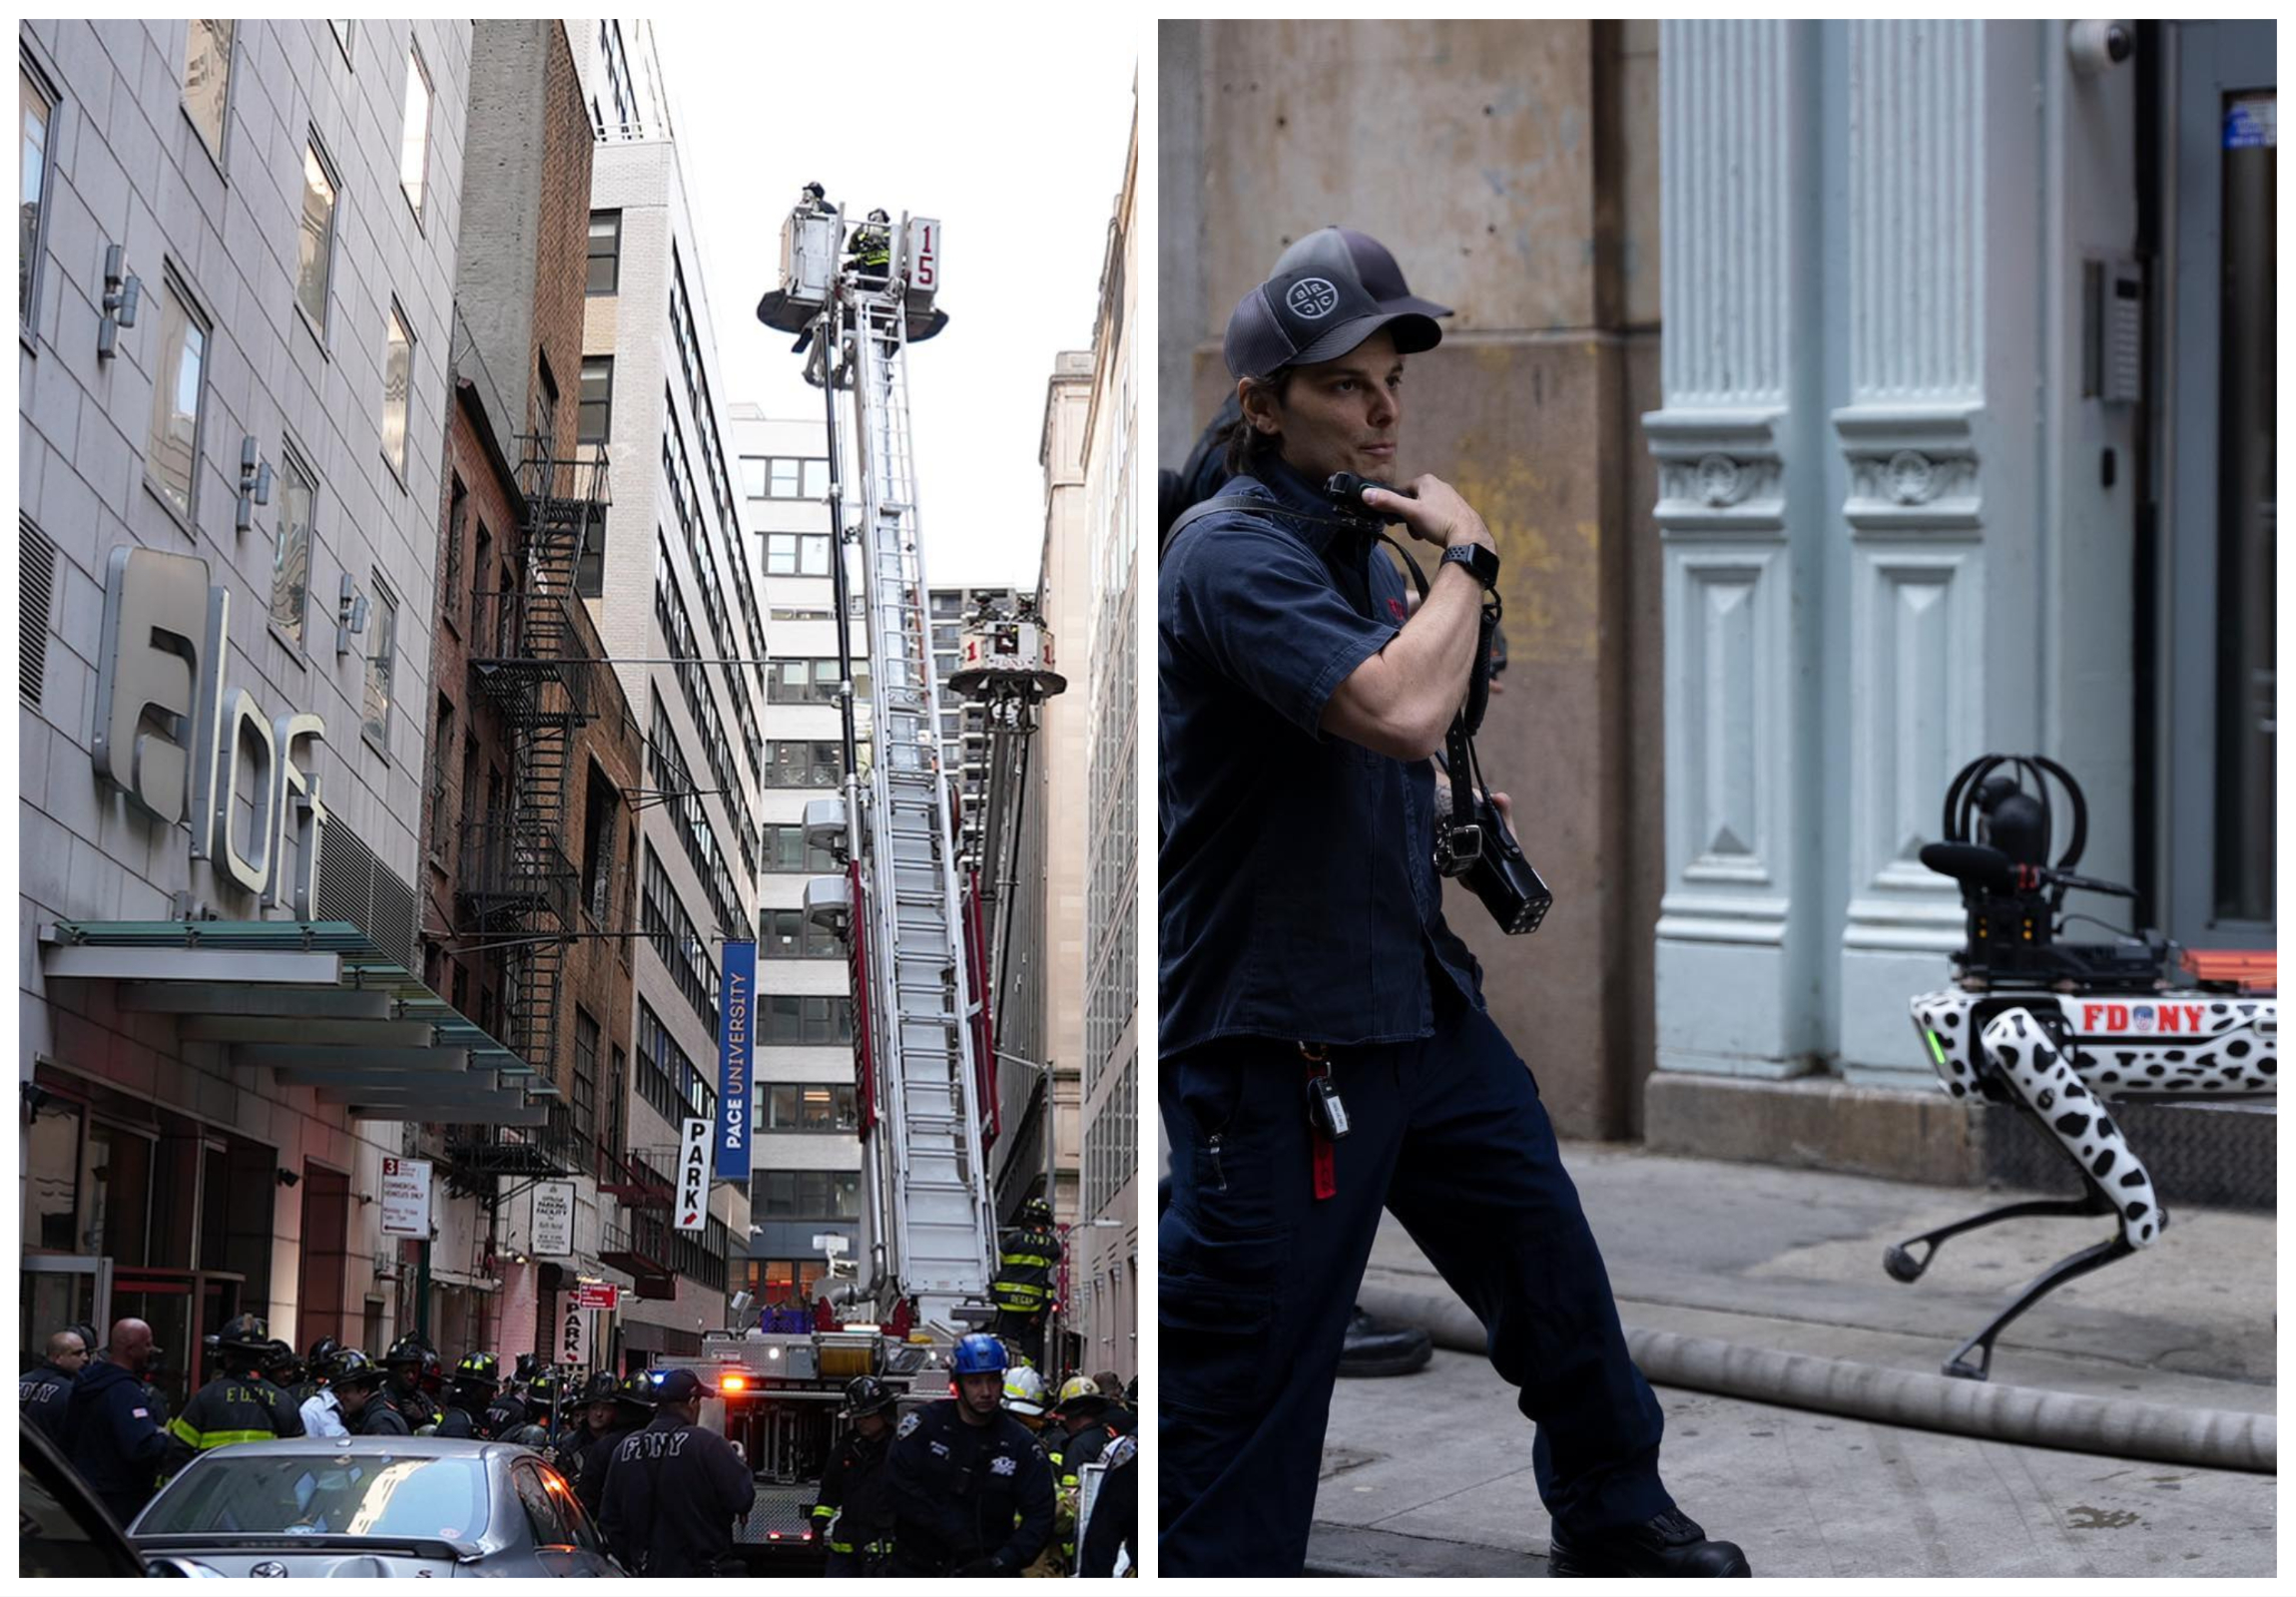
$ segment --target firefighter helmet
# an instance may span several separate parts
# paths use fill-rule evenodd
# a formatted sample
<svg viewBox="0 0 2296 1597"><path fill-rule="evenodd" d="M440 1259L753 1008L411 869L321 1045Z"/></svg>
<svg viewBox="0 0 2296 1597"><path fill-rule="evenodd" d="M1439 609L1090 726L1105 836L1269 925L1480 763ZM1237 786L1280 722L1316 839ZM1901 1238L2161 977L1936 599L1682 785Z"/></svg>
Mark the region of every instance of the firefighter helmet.
<svg viewBox="0 0 2296 1597"><path fill-rule="evenodd" d="M337 1339L331 1336L320 1336L310 1346L305 1360L313 1378L324 1378L326 1369L335 1354L341 1350L341 1345Z"/></svg>
<svg viewBox="0 0 2296 1597"><path fill-rule="evenodd" d="M328 1383L334 1387L378 1386L383 1378L383 1371L362 1349L346 1346L335 1351L327 1370Z"/></svg>
<svg viewBox="0 0 2296 1597"><path fill-rule="evenodd" d="M1079 1375L1070 1377L1061 1387L1056 1408L1080 1411L1090 1408L1106 1408L1107 1400L1096 1381L1088 1376Z"/></svg>
<svg viewBox="0 0 2296 1597"><path fill-rule="evenodd" d="M263 1369L266 1376L281 1384L287 1384L301 1377L302 1364L292 1347L285 1341L275 1338L269 1342L264 1359Z"/></svg>
<svg viewBox="0 0 2296 1597"><path fill-rule="evenodd" d="M268 1358L271 1351L271 1340L266 1320L251 1314L243 1314L228 1320L218 1333L218 1348L226 1353L262 1359Z"/></svg>
<svg viewBox="0 0 2296 1597"><path fill-rule="evenodd" d="M403 1364L426 1366L437 1358L435 1352L419 1335L410 1332L401 1336L387 1348L379 1362L387 1368Z"/></svg>
<svg viewBox="0 0 2296 1597"><path fill-rule="evenodd" d="M1001 1373L1007 1368L1008 1362L1004 1345L997 1337L983 1332L973 1332L962 1337L956 1344L952 1359L952 1369L955 1374Z"/></svg>
<svg viewBox="0 0 2296 1597"><path fill-rule="evenodd" d="M1053 1211L1048 1201L1043 1196L1033 1196L1024 1203L1021 1213L1023 1221L1030 1224L1049 1225L1053 1218Z"/></svg>
<svg viewBox="0 0 2296 1597"><path fill-rule="evenodd" d="M860 1375L851 1380L846 1387L844 1416L850 1418L882 1411L893 1406L898 1401L898 1392L875 1375Z"/></svg>
<svg viewBox="0 0 2296 1597"><path fill-rule="evenodd" d="M583 1403L613 1402L622 1391L622 1384L609 1372L602 1372L593 1375L587 1385L582 1398Z"/></svg>
<svg viewBox="0 0 2296 1597"><path fill-rule="evenodd" d="M1011 1412L1039 1418L1046 1412L1046 1388L1042 1376L1033 1368L1024 1365L1007 1371L1003 1392L1004 1407Z"/></svg>
<svg viewBox="0 0 2296 1597"><path fill-rule="evenodd" d="M456 1367L454 1377L456 1381L498 1387L500 1383L500 1361L493 1353L473 1352L465 1356Z"/></svg>

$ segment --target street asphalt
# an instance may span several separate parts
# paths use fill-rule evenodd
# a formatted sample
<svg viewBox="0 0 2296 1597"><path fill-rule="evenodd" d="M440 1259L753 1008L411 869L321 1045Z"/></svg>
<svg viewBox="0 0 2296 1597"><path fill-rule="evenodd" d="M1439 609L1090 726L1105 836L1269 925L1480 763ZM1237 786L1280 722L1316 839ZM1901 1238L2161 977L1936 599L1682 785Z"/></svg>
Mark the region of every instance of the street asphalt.
<svg viewBox="0 0 2296 1597"><path fill-rule="evenodd" d="M1916 1429L1665 1387L1664 1475L1677 1501L1711 1534L1741 1542L1759 1576L2273 1576L2276 1556L2275 1476L2101 1457ZM1563 1149L1629 1326L1928 1374L2046 1264L2108 1234L2105 1219L2016 1220L1948 1242L1921 1282L1901 1286L1882 1271L1884 1245L1959 1216L2029 1195L1929 1188L1818 1172L1659 1157L1631 1147L1576 1144ZM1356 1575L1544 1575L1547 1524L1530 1471L1532 1427L1515 1412L1512 1392L1479 1356L1446 1350L1416 1376L1339 1382L1327 1437L1310 1570ZM2179 1209L2158 1246L2056 1291L2009 1329L1995 1350L1994 1381L2113 1400L2269 1414L2275 1409L2275 1222L2270 1216ZM1377 1246L1364 1297L1375 1308L1446 1290L1406 1235L1390 1223Z"/></svg>

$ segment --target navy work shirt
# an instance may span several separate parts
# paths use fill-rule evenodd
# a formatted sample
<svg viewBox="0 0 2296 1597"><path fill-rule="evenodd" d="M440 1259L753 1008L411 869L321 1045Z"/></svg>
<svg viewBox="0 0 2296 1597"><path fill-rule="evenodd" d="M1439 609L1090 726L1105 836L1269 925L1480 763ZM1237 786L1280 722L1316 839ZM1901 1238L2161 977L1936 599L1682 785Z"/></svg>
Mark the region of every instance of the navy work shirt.
<svg viewBox="0 0 2296 1597"><path fill-rule="evenodd" d="M1344 517L1327 496L1278 460L1222 490L1252 504L1208 514L1182 529L1162 555L1158 601L1161 1050L1168 1055L1221 1036L1249 1034L1343 1046L1424 1038L1435 1029L1430 977L1438 971L1479 1007L1479 967L1443 922L1433 848L1435 802L1432 761L1401 762L1318 730L1333 690L1400 631L1408 615L1406 580L1389 559L1374 559L1376 525Z"/></svg>

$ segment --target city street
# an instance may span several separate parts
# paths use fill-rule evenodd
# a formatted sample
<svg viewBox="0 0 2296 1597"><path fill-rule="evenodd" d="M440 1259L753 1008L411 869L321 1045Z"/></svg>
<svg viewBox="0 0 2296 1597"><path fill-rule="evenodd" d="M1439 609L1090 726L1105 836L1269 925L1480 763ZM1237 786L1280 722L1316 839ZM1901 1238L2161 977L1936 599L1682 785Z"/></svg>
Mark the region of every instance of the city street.
<svg viewBox="0 0 2296 1597"><path fill-rule="evenodd" d="M1741 1542L1759 1574L1805 1576L2097 1574L2270 1575L2275 1571L2275 1476L2023 1446L1664 1387L1668 1488L1709 1533ZM1666 1331L1928 1375L2015 1284L2083 1240L2091 1221L2016 1222L1953 1241L1923 1283L1900 1287L1879 1266L1884 1244L1985 1202L2009 1198L1819 1173L1660 1157L1619 1146L1569 1145L1563 1153L1604 1253L1628 1331ZM1530 1472L1532 1430L1483 1358L1444 1347L1420 1375L1340 1382L1327 1438L1310 1569L1370 1575L1544 1574L1547 1525ZM2129 1403L2269 1415L2275 1410L2274 1221L2268 1216L2181 1209L2159 1248L2057 1292L2009 1330L1997 1348L1993 1382ZM1429 1318L1446 1294L1408 1238L1390 1224L1377 1247L1362 1299L1384 1319Z"/></svg>

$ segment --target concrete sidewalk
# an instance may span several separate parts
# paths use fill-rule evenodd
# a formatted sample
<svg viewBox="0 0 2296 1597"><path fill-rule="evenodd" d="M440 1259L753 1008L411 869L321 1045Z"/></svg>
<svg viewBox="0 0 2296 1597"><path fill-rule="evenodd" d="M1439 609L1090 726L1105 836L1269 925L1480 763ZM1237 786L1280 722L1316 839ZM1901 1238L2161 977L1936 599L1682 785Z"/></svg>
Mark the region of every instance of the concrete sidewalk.
<svg viewBox="0 0 2296 1597"><path fill-rule="evenodd" d="M1710 1532L1742 1541L1760 1573L1997 1575L2046 1573L2272 1574L2275 1478L2110 1459L1883 1425L1694 1392L1665 1390L1668 1486ZM2105 1218L2013 1221L1947 1243L1921 1283L1900 1286L1881 1270L1883 1247L1924 1229L2024 1195L1918 1187L1825 1173L1661 1157L1623 1146L1569 1145L1563 1153L1605 1257L1626 1325L1931 1374L1960 1342L2048 1262L2109 1234ZM1529 1472L1531 1428L1513 1412L1512 1393L1479 1358L1446 1352L1422 1376L1340 1383L1329 1433L1312 1566L1333 1573L1541 1573L1547 1525ZM2275 1406L2275 1223L2269 1217L2182 1209L2154 1248L2059 1290L2015 1323L1996 1346L1994 1381L2111 1399L2270 1414ZM1448 1292L1398 1227L1381 1235L1363 1297L1390 1309Z"/></svg>

